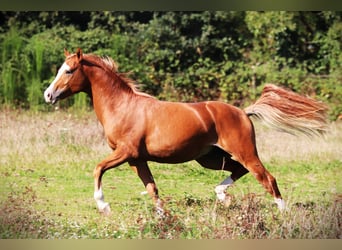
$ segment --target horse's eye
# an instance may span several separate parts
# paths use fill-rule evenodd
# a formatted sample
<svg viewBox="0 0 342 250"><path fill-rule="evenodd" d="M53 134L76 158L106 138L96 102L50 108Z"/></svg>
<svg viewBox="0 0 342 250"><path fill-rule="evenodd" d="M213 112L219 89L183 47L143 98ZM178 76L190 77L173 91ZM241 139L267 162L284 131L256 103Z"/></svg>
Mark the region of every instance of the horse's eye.
<svg viewBox="0 0 342 250"><path fill-rule="evenodd" d="M68 75L73 73L75 71L73 70L66 70L65 73L68 74Z"/></svg>

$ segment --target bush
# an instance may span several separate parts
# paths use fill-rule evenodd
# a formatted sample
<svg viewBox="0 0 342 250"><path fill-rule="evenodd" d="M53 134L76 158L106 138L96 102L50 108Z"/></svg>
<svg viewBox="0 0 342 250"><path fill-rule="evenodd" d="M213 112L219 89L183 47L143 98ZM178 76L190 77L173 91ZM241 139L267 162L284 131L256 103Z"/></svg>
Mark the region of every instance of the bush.
<svg viewBox="0 0 342 250"><path fill-rule="evenodd" d="M342 31L341 12L247 12L206 11L202 12L17 12L0 12L2 22L0 40L1 63L0 100L1 105L44 110L42 92L54 77L58 68L64 59L63 48L71 50L81 47L85 53L92 53L111 56L120 66L120 71L131 72L131 76L141 85L141 89L161 99L184 101L221 100L242 107L254 101L258 96L263 85L270 82L290 88L302 94L312 96L328 103L331 108L330 118L334 119L342 113L341 100L342 91L340 87L342 55L341 51ZM65 107L74 105L79 108L90 105L85 95L78 95L59 104Z"/></svg>

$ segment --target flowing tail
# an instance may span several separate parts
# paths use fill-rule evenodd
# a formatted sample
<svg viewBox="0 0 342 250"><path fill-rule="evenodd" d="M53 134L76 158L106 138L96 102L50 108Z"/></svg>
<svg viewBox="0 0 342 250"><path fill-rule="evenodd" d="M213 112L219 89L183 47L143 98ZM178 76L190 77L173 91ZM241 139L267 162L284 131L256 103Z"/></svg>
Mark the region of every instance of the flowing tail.
<svg viewBox="0 0 342 250"><path fill-rule="evenodd" d="M293 92L276 86L272 84L266 84L260 98L252 105L244 109L248 116L254 116L262 121L270 127L278 129L278 130L292 134L303 134L309 136L318 136L324 134L328 128L327 113L328 107L323 103L307 97L302 96Z"/></svg>

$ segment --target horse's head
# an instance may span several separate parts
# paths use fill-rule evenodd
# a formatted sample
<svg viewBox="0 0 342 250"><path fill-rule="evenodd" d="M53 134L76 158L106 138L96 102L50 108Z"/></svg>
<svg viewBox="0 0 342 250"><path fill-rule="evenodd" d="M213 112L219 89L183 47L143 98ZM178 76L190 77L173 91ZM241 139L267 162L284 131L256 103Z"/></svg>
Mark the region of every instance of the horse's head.
<svg viewBox="0 0 342 250"><path fill-rule="evenodd" d="M45 90L44 94L45 102L55 104L59 99L63 99L71 95L79 92L89 90L89 83L83 72L81 63L83 58L83 54L81 49L77 49L76 54L70 54L67 50L63 50L66 58L65 61L58 71L57 75L49 87Z"/></svg>

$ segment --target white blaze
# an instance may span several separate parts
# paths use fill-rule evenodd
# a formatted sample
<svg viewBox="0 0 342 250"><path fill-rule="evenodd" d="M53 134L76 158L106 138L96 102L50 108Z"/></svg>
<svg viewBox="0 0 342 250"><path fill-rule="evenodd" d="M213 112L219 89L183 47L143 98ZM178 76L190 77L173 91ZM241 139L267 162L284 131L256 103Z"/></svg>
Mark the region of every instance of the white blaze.
<svg viewBox="0 0 342 250"><path fill-rule="evenodd" d="M45 89L44 96L45 100L48 104L50 102L54 103L55 102L57 97L60 95L61 91L62 90L54 91L54 86L55 84L61 77L66 71L70 71L70 66L65 63L64 63L59 70L54 80L46 90Z"/></svg>

